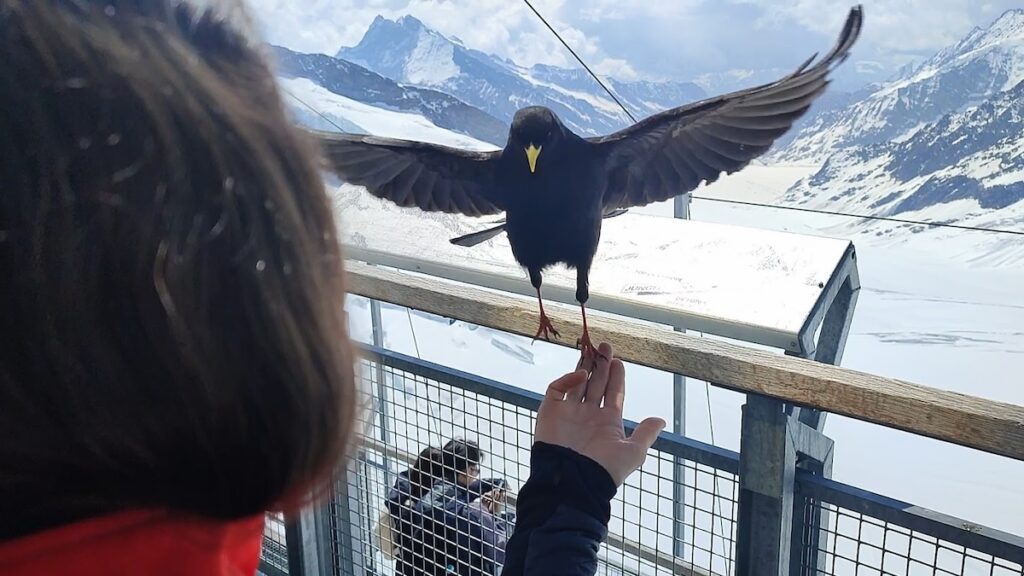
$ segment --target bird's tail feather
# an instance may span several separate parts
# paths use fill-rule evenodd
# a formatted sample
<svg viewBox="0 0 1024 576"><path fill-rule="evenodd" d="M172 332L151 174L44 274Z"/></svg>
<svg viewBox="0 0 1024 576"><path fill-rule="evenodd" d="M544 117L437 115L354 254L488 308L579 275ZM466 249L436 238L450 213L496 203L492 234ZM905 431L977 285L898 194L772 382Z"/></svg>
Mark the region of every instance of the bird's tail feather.
<svg viewBox="0 0 1024 576"><path fill-rule="evenodd" d="M479 244L496 236L505 230L505 222L502 218L501 220L494 222L500 225L465 235L450 239L450 243L465 247L471 247ZM604 219L611 218L626 213L628 209L617 209L603 215Z"/></svg>
<svg viewBox="0 0 1024 576"><path fill-rule="evenodd" d="M505 228L504 223L497 226L451 239L450 243L466 247L471 247L481 243L503 232Z"/></svg>

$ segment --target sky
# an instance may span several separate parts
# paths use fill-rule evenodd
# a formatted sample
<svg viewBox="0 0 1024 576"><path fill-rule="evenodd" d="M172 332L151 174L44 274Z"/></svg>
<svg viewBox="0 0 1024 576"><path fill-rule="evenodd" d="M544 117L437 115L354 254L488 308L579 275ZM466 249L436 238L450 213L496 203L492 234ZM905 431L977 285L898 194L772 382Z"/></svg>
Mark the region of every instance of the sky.
<svg viewBox="0 0 1024 576"><path fill-rule="evenodd" d="M595 70L618 79L693 80L705 74L718 74L733 70L789 70L815 52L829 50L853 2L834 0L676 0L661 2L646 0L533 0L534 5ZM340 47L356 45L376 15L394 19L409 13L447 36L457 36L469 47L509 58L525 67L537 63L574 66L572 58L522 1L512 0L248 0L261 32L270 42L300 51L335 54ZM865 0L865 28L848 66L843 66L837 82L851 86L887 78L905 64L925 58L967 34L975 26L985 27L1007 9L1020 7L1020 0Z"/></svg>

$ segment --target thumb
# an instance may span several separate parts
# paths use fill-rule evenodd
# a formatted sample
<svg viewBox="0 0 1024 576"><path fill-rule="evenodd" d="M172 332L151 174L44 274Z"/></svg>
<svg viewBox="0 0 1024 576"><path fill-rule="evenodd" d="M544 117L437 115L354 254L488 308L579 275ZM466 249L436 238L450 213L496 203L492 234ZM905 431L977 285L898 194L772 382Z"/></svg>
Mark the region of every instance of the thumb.
<svg viewBox="0 0 1024 576"><path fill-rule="evenodd" d="M666 422L662 418L650 417L638 424L629 438L630 443L642 446L645 450L650 448L656 440L659 434L666 426Z"/></svg>

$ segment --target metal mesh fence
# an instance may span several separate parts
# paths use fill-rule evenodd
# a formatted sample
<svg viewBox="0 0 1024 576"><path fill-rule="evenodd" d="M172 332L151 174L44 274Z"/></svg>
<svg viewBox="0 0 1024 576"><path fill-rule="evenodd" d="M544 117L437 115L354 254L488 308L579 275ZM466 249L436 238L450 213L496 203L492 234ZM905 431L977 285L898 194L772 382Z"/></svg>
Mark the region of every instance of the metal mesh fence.
<svg viewBox="0 0 1024 576"><path fill-rule="evenodd" d="M336 575L409 574L401 566L425 567L437 562L454 569L471 565L470 574L499 574L495 553L513 531L517 493L528 477L532 434L540 395L392 354L371 352L357 369L362 388L373 398L373 408L365 412L364 441L345 473L336 480L326 515L327 563ZM797 472L791 566L794 574L835 576L969 576L1024 576L1024 540L823 478ZM599 553L598 575L651 575L666 574L734 576L739 486L737 454L663 432L641 469L630 476L614 498L608 536ZM481 479L502 479L507 489L504 505L485 527L474 523L491 504L487 498L472 498L477 515L451 529L412 512L393 525L385 503L400 474L408 470L425 447L440 447L455 437L475 441L485 455L477 472ZM269 576L289 573L284 519L268 515L260 571ZM433 541L418 547L409 544L403 526L429 526L419 536Z"/></svg>
<svg viewBox="0 0 1024 576"><path fill-rule="evenodd" d="M277 514L267 514L265 521L262 547L261 552L261 565L258 571L265 576L280 576L288 574L288 554L287 550L284 517L278 512Z"/></svg>
<svg viewBox="0 0 1024 576"><path fill-rule="evenodd" d="M804 526L818 526L793 537L801 538L803 555L800 559L801 574L831 576L1024 576L1024 566L1020 563L1021 549L1012 543L1000 540L1009 535L991 534L979 543L982 533L991 531L933 513L902 513L903 506L877 505L882 498L870 495L864 498L850 499L848 493L822 491L820 479L815 494L802 509ZM952 528L949 536L963 542L958 544L934 535ZM860 509L852 509L828 500L844 502ZM831 483L844 489L856 490L837 483ZM969 536L974 536L976 541L971 545Z"/></svg>
<svg viewBox="0 0 1024 576"><path fill-rule="evenodd" d="M1018 564L866 515L829 504L820 504L827 517L818 548L823 557L816 571L805 565L805 573L833 576L861 575L894 576L1024 576L1024 567Z"/></svg>
<svg viewBox="0 0 1024 576"><path fill-rule="evenodd" d="M409 467L421 450L429 446L440 447L454 437L477 442L486 456L481 463L480 479L504 479L508 489L505 510L497 519L508 519L505 536L511 536L517 492L527 478L538 395L505 387L498 390L475 391L435 378L430 378L372 361L363 361L359 374L364 386L374 394L375 408L368 416L366 440L345 478L337 480L333 510L336 565L342 574L394 574L403 554L420 560L432 554L429 549L412 550L392 545L402 538L399 525L388 529L385 502L398 474ZM732 574L738 485L735 469L727 471L652 449L645 465L628 479L613 501L608 539L599 552L599 574L623 575L672 574ZM481 573L496 573L501 567L486 563L490 550L481 545L480 528L471 522L458 529L468 528L471 536L448 534L435 540L435 551L446 542L453 542ZM451 563L463 562L450 550L442 555ZM682 498L677 510L673 509L674 494Z"/></svg>

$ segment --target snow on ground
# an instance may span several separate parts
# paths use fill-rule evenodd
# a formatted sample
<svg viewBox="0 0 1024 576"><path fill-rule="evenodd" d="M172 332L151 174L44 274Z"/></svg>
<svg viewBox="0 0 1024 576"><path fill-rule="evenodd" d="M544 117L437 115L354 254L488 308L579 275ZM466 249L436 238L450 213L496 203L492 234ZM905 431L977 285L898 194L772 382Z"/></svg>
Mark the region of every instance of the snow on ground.
<svg viewBox="0 0 1024 576"><path fill-rule="evenodd" d="M1001 401L1024 404L1024 388L1018 382L1024 370L1024 270L1016 268L984 267L961 260L951 261L944 254L963 250L957 243L972 242L967 232L896 246L854 233L862 285L843 366ZM836 441L834 476L838 480L1011 533L1024 533L1023 463L830 414L825 432ZM415 356L412 323L421 357L539 392L553 379L575 366L576 351L486 329L386 307L382 313L387 347ZM695 200L691 208L693 219L804 233L850 229L833 217ZM741 395L690 381L687 391L687 435L707 442L711 435L707 406L709 394L716 444L738 450ZM700 190L696 194L770 202L814 167L753 167ZM672 376L639 366L629 366L626 415L635 420L655 414L671 421ZM354 337L369 339L365 301L353 300ZM639 210L651 214L671 215L671 202Z"/></svg>
<svg viewBox="0 0 1024 576"><path fill-rule="evenodd" d="M847 367L991 399L1024 405L1024 386L1020 386L1020 374L1024 372L1024 269L1020 266L983 266L964 259L950 259L948 254L971 252L981 232L954 231L897 244L868 235L853 234L843 218L695 200L691 207L692 219L806 233L821 233L849 237L856 243L862 288L842 365ZM829 415L825 432L836 441L834 475L837 479L916 504L1018 534L1024 533L1024 463L837 416ZM708 188L699 195L771 201L771 192L784 189L802 174L800 167L751 167ZM713 412L718 443L738 449L739 395L713 389ZM689 423L698 423L707 405L688 394ZM670 205L647 207L646 212L671 215ZM699 438L703 428L688 427L688 434Z"/></svg>

